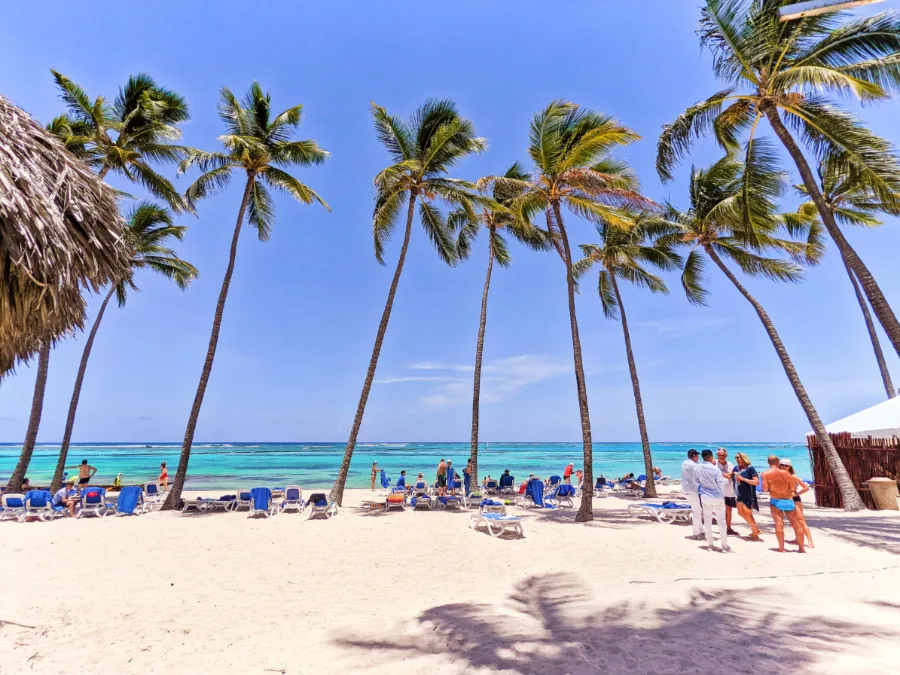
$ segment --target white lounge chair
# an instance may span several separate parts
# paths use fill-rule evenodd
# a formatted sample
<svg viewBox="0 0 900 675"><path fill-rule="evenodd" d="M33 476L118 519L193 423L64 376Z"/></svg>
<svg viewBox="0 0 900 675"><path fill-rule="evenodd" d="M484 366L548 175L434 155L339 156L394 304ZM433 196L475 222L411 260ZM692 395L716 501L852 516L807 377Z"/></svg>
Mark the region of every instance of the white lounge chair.
<svg viewBox="0 0 900 675"><path fill-rule="evenodd" d="M248 518L262 515L269 517L278 514L278 508L273 499L271 489L264 487L258 487L251 490L252 495L250 508L248 512Z"/></svg>
<svg viewBox="0 0 900 675"><path fill-rule="evenodd" d="M81 507L75 518L80 518L90 516L103 517L115 511L115 505L106 502L106 492L105 488L95 487L85 487L81 493Z"/></svg>
<svg viewBox="0 0 900 675"><path fill-rule="evenodd" d="M308 503L310 508L309 520L319 516L323 516L327 519L337 514L338 510L336 502L332 501L329 496L320 493L312 495Z"/></svg>
<svg viewBox="0 0 900 675"><path fill-rule="evenodd" d="M385 499L384 508L385 512L393 508L398 508L404 512L407 505L407 496L405 490L401 489L396 489L389 492Z"/></svg>
<svg viewBox="0 0 900 675"><path fill-rule="evenodd" d="M689 504L681 504L669 506L665 504L648 503L632 504L628 505L628 513L636 518L649 517L654 518L662 523L688 522L691 518L691 508Z"/></svg>
<svg viewBox="0 0 900 675"><path fill-rule="evenodd" d="M251 508L253 503L251 490L247 488L242 488L237 491L235 502L233 506L233 510L238 510L242 508Z"/></svg>
<svg viewBox="0 0 900 675"><path fill-rule="evenodd" d="M25 512L25 495L21 493L5 493L0 498L0 521L7 520L14 520L19 521Z"/></svg>
<svg viewBox="0 0 900 675"><path fill-rule="evenodd" d="M156 508L161 508L164 501L164 496L156 482L149 482L144 484L143 511L150 511Z"/></svg>
<svg viewBox="0 0 900 675"><path fill-rule="evenodd" d="M49 491L35 490L31 490L24 495L24 511L19 518L19 522L24 522L31 518L36 518L42 521L52 520L56 518L64 515L65 509L61 508L58 510L53 508L52 503L52 496Z"/></svg>
<svg viewBox="0 0 900 675"><path fill-rule="evenodd" d="M280 508L283 513L289 510L294 510L299 513L303 511L305 504L303 500L303 495L301 486L297 485L289 485L284 488L283 495L283 500Z"/></svg>
<svg viewBox="0 0 900 675"><path fill-rule="evenodd" d="M475 530L483 526L491 536L495 537L503 534L507 532L511 532L520 536L524 536L524 531L522 525L522 519L516 516L504 515L498 513L482 512L470 516L469 527Z"/></svg>

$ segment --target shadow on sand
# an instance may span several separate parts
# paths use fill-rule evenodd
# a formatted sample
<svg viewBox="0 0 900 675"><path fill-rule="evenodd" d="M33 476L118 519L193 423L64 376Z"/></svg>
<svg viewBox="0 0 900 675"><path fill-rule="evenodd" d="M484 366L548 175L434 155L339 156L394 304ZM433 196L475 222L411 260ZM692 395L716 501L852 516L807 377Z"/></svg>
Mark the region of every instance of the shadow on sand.
<svg viewBox="0 0 900 675"><path fill-rule="evenodd" d="M802 672L827 662L831 654L847 650L857 640L873 637L895 641L899 635L871 627L827 618L791 617L789 612L772 614L771 606L784 606L784 598L772 596L773 602L765 603L772 592L765 589L743 590L739 595L726 591L695 591L685 604L659 610L633 600L598 609L599 603L589 601L578 578L565 573L525 578L503 605L450 604L434 607L420 614L402 635L379 640L345 637L335 640L339 647L365 651L366 662L375 668L398 664L409 657L436 655L466 670L482 668L513 673L538 673L549 675L600 673L694 673L716 675L728 671L728 662L745 664L740 669L756 673Z"/></svg>
<svg viewBox="0 0 900 675"><path fill-rule="evenodd" d="M809 509L805 513L805 518L814 535L817 529L856 545L900 555L900 518L890 516L869 516L856 514L849 516L841 512L833 513Z"/></svg>

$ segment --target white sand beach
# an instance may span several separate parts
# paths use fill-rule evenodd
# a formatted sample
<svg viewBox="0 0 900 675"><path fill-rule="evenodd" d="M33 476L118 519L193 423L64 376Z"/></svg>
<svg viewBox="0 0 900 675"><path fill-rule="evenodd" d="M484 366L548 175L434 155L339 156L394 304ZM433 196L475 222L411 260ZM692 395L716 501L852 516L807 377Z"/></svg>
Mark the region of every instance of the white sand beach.
<svg viewBox="0 0 900 675"><path fill-rule="evenodd" d="M757 673L896 673L900 621L900 512L845 513L809 507L807 514L818 546L805 555L771 552L775 538L763 505L763 544L732 538L733 554L705 551L705 543L686 540L691 527L638 521L626 514L628 499L595 499L595 521L586 525L574 524L572 510L546 511L515 509L525 517L525 539L500 540L467 528L469 514L450 512L366 512L354 507L373 495L368 490L351 490L345 497L345 508L331 520L308 520L305 514L283 514L262 521L237 513L187 515L156 512L135 518L72 519L30 524L0 523L4 585L0 601L0 673L53 673L86 669L107 673L395 673L718 673L736 670Z"/></svg>

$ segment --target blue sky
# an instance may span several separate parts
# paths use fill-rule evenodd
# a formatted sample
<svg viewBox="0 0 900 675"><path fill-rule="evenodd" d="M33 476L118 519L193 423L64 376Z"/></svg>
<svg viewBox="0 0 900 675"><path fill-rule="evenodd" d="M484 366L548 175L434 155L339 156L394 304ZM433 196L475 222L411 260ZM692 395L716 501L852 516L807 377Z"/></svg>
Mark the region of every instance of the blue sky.
<svg viewBox="0 0 900 675"><path fill-rule="evenodd" d="M699 2L610 0L560 5L556 14L544 2L490 3L462 0L451 3L272 2L259 6L225 0L215 5L162 1L151 3L95 2L87 13L49 11L42 3L13 3L0 26L0 91L44 122L61 111L48 68L57 68L94 95L112 96L129 75L142 70L187 97L193 113L183 141L210 150L222 128L215 112L219 86L243 93L254 78L272 93L274 108L305 104L301 138L313 138L333 154L327 165L298 172L332 205L333 213L277 198L278 216L271 241L263 244L245 230L225 315L218 354L197 431L197 440L340 441L347 437L400 242L393 242L385 268L375 262L371 238L372 178L389 160L373 134L368 105L373 100L404 117L427 97L451 97L490 142L490 151L461 163L456 175L471 179L505 170L513 160L523 160L531 114L559 96L616 116L645 138L620 154L636 167L648 196L683 203L687 162L674 183L662 186L652 166L660 126L718 87L694 34ZM630 288L623 289L641 376L651 440L802 440L808 426L755 313L725 280L712 276L709 308L690 307L671 278L672 294L654 298ZM199 376L240 194L238 185L199 205L199 217L180 217L191 229L180 251L202 274L187 293L147 274L125 309L110 307L95 344L75 428L75 441L180 440ZM470 261L452 270L441 265L421 231L415 231L360 440L460 441L469 438L471 370L486 256L481 238ZM558 258L513 247L514 267L495 271L489 308L481 429L484 440L579 440L563 269ZM748 285L769 310L822 417L828 422L882 400L884 395L861 318L843 270L833 252L800 286L786 286L751 280ZM578 304L595 441L638 440L620 325L603 319L598 300L588 285ZM39 442L59 441L84 337L79 335L53 351ZM900 304L897 222L876 231L847 233L895 305ZM24 367L0 387L0 442L22 442L35 373ZM897 103L863 111L872 128L897 142ZM572 221L572 243L592 242L592 226ZM701 143L692 161L706 164L718 156L713 146Z"/></svg>

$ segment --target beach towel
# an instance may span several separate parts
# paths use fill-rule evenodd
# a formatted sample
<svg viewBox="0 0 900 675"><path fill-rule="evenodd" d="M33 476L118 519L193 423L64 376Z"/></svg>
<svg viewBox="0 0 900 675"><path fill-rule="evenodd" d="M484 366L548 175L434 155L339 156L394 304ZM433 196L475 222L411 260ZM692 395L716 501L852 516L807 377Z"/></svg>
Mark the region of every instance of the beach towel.
<svg viewBox="0 0 900 675"><path fill-rule="evenodd" d="M271 489L263 487L257 487L259 488L254 488L250 491L254 509L261 511L268 511L272 498L272 493Z"/></svg>
<svg viewBox="0 0 900 675"><path fill-rule="evenodd" d="M491 499L483 499L480 504L481 507L488 506L503 506L502 502Z"/></svg>
<svg viewBox="0 0 900 675"><path fill-rule="evenodd" d="M380 478L381 484L383 488L387 488L391 483L391 479L387 477L385 469L381 469Z"/></svg>
<svg viewBox="0 0 900 675"><path fill-rule="evenodd" d="M323 493L313 493L309 498L308 502L316 506L327 506L328 504L327 496Z"/></svg>
<svg viewBox="0 0 900 675"><path fill-rule="evenodd" d="M119 494L117 512L121 514L129 515L133 515L142 495L142 488L138 486L127 486L122 488Z"/></svg>
<svg viewBox="0 0 900 675"><path fill-rule="evenodd" d="M561 484L558 489L557 496L562 497L575 496L576 490L574 486L570 484Z"/></svg>

